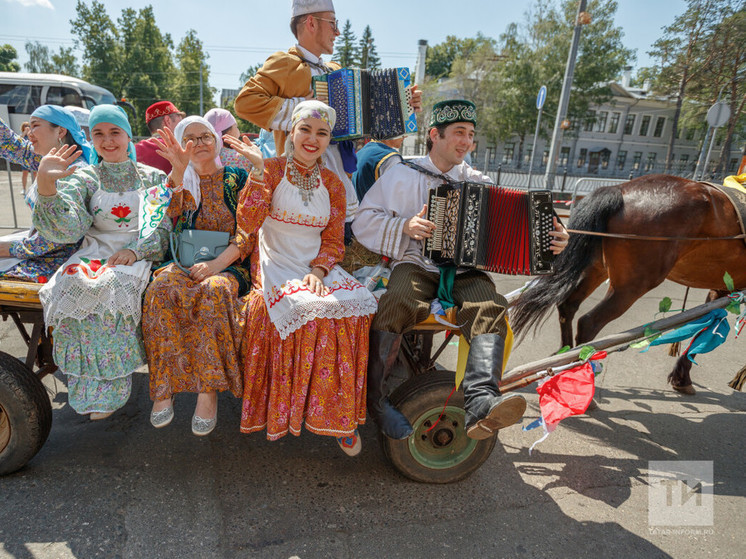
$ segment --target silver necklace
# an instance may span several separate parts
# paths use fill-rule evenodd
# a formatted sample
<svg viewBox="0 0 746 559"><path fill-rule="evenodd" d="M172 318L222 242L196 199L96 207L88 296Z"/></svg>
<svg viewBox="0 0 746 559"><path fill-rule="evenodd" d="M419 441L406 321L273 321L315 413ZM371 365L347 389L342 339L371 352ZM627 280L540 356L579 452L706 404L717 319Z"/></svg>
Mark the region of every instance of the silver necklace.
<svg viewBox="0 0 746 559"><path fill-rule="evenodd" d="M318 163L315 163L311 169L309 174L305 175L298 169L296 165L301 165L295 163L292 155L289 155L287 161L288 177L290 181L295 187L299 189L304 205L308 206L314 190L320 185L320 173Z"/></svg>

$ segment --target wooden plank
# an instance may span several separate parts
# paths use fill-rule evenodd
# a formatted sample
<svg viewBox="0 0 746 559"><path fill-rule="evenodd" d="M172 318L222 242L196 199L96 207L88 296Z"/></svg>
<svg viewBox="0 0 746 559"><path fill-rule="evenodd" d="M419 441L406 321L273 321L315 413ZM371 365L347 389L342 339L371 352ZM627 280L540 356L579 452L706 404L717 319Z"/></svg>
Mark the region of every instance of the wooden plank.
<svg viewBox="0 0 746 559"><path fill-rule="evenodd" d="M6 280L0 280L0 306L6 305L14 307L40 309L41 305L39 298L38 293L43 284L29 282Z"/></svg>

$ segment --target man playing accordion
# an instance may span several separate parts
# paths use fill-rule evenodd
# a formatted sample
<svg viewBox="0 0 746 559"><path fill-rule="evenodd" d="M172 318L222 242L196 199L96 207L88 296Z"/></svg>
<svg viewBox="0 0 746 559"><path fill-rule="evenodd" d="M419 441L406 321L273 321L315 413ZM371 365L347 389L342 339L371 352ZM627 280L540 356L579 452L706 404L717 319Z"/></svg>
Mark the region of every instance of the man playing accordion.
<svg viewBox="0 0 746 559"><path fill-rule="evenodd" d="M519 422L527 405L523 397L516 394L501 396L498 385L502 372L505 339L507 332L507 301L497 291L492 280L486 273L473 269L458 269L455 273L443 271L422 255L422 243L432 235L437 225L426 219L428 192L445 181L442 174L455 181L490 182L489 178L465 163L464 158L472 146L476 122L476 106L467 100L448 100L434 105L427 138L428 155L412 161L419 170L400 162L374 183L360 204L353 226L354 235L366 248L391 258L392 271L387 291L380 300L377 314L372 323L368 369L368 410L386 436L396 439L407 438L412 432L412 427L404 415L391 404L385 391L385 382L392 370L403 334L430 315L430 302L437 297L450 302L457 308L457 324L470 345L463 382L467 435L474 439L487 439L497 430ZM567 245L568 233L556 220L550 249L557 255Z"/></svg>

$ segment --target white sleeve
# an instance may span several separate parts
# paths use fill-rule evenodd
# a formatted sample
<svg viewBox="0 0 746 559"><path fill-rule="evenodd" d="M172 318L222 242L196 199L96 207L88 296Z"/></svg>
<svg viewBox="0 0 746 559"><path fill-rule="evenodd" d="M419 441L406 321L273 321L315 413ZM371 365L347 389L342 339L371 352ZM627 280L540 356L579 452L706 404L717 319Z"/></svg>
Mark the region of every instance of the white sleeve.
<svg viewBox="0 0 746 559"><path fill-rule="evenodd" d="M302 101L306 99L302 97L297 97L293 98L289 98L284 100L281 107L270 124L271 130L279 130L289 132L291 128L291 119L294 108Z"/></svg>
<svg viewBox="0 0 746 559"><path fill-rule="evenodd" d="M395 185L385 179L377 181L366 194L358 209L357 214L352 225L354 235L361 244L370 250L398 261L402 258L407 247L407 243L403 242L405 236L403 229L409 218L399 216L393 211L389 193L395 191Z"/></svg>

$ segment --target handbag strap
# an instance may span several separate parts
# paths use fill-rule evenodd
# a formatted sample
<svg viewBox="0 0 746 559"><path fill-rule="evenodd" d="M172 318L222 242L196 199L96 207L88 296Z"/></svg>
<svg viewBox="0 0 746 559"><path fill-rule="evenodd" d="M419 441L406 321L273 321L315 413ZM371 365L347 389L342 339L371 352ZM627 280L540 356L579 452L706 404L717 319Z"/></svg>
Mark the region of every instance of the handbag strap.
<svg viewBox="0 0 746 559"><path fill-rule="evenodd" d="M176 235L173 231L170 234L170 246L174 264L188 275L190 274L189 270L182 266L179 259L176 248Z"/></svg>

